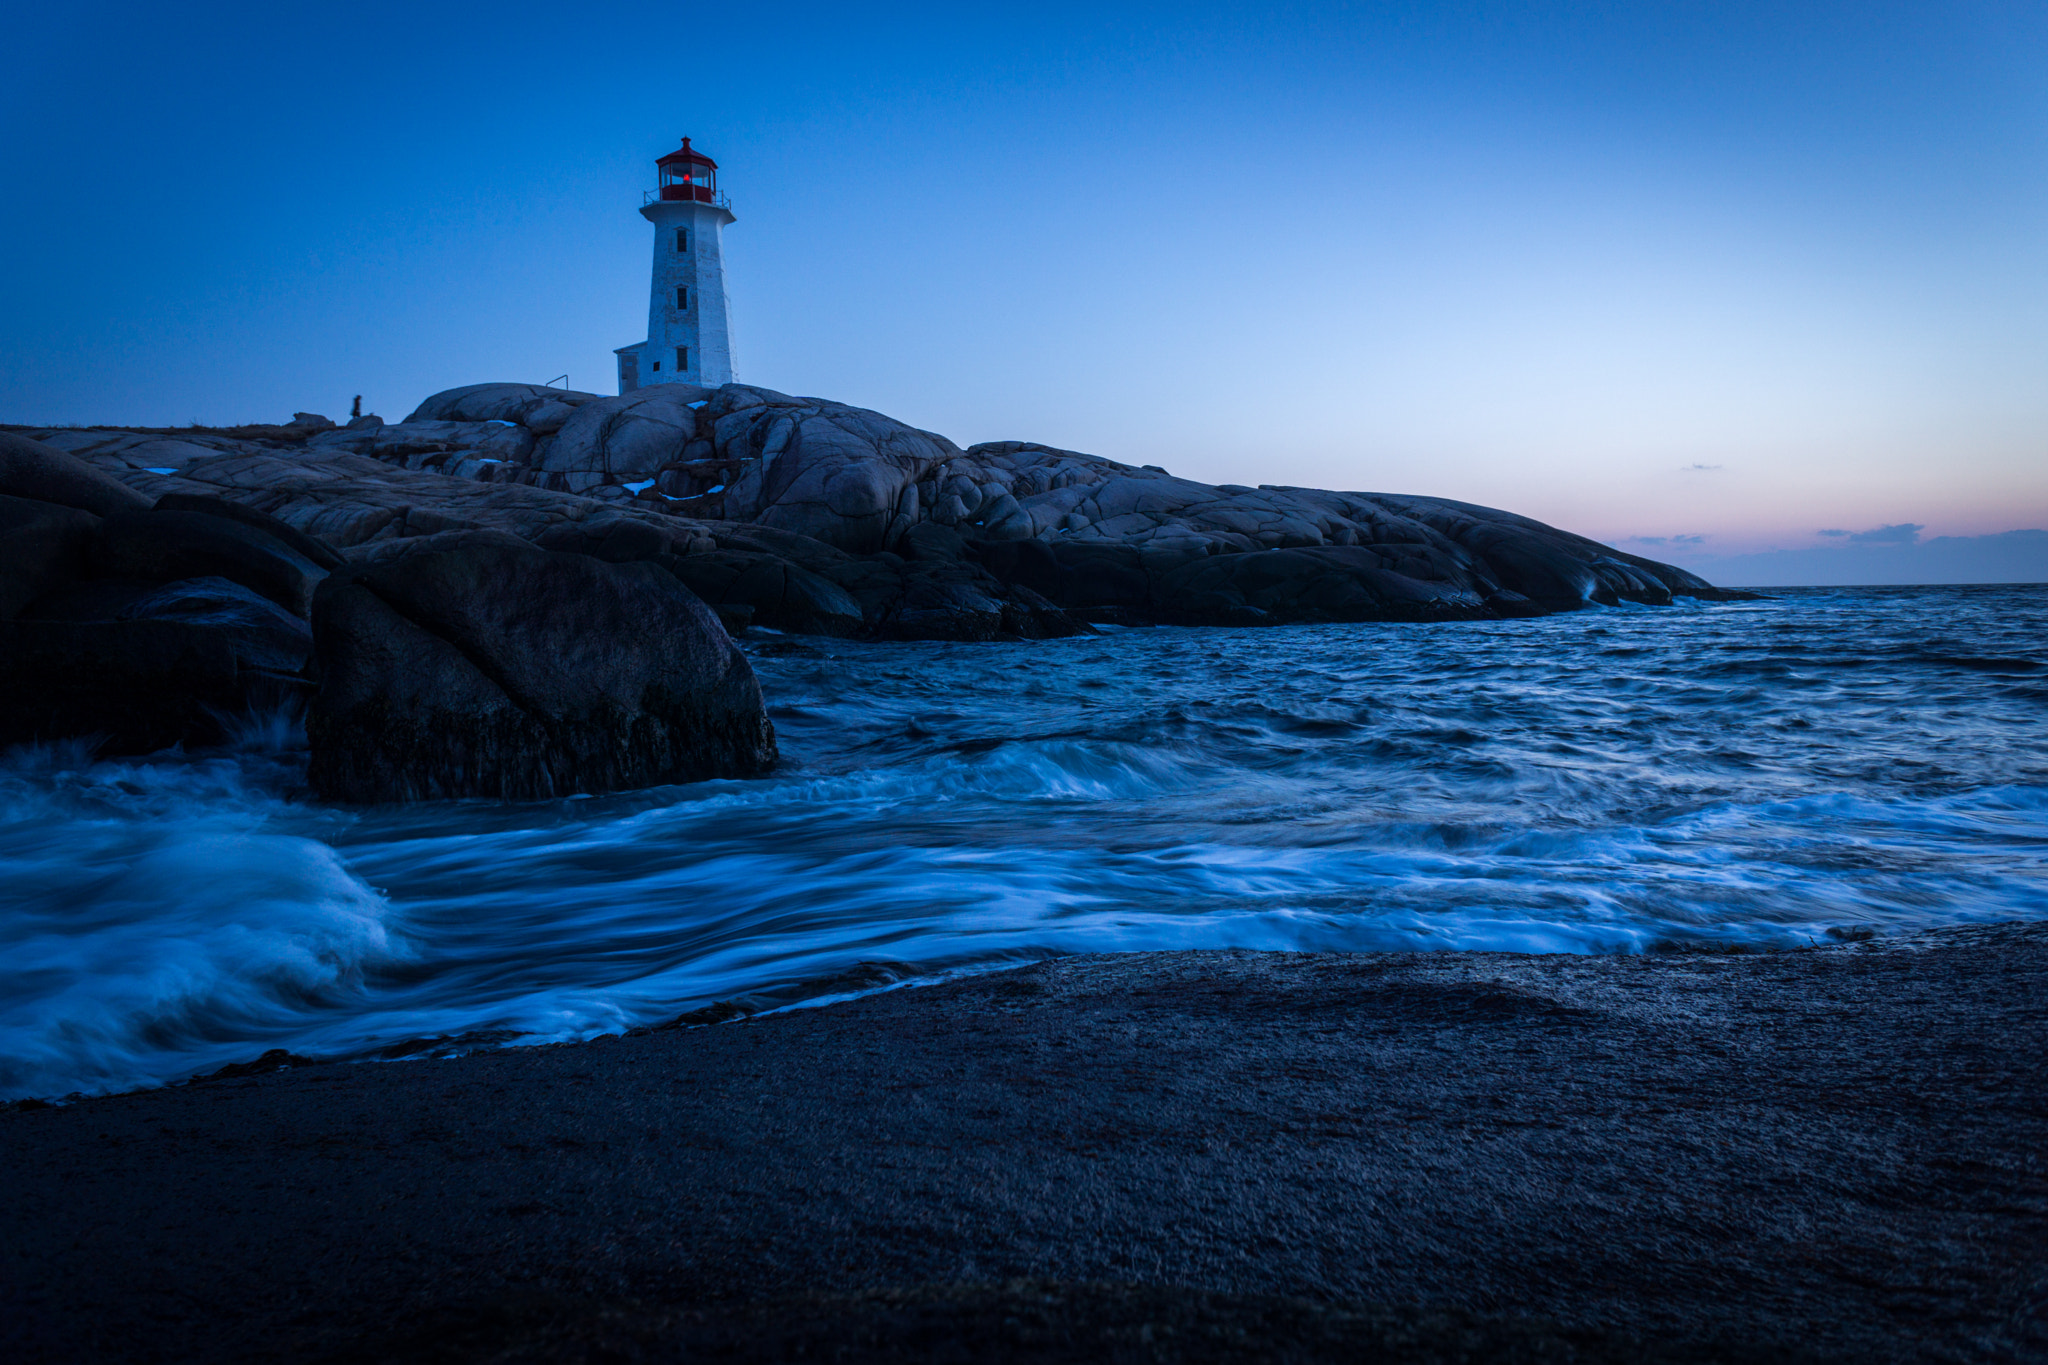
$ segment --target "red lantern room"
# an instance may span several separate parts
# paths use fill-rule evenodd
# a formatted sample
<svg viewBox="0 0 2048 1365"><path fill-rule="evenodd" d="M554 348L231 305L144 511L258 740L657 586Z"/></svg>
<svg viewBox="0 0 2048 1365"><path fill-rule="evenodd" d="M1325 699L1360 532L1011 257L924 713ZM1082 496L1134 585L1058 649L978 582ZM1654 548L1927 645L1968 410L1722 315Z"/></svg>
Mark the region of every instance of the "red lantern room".
<svg viewBox="0 0 2048 1365"><path fill-rule="evenodd" d="M669 153L657 161L659 176L659 199L667 201L677 200L715 203L716 162L691 148L689 138L685 137L679 150Z"/></svg>

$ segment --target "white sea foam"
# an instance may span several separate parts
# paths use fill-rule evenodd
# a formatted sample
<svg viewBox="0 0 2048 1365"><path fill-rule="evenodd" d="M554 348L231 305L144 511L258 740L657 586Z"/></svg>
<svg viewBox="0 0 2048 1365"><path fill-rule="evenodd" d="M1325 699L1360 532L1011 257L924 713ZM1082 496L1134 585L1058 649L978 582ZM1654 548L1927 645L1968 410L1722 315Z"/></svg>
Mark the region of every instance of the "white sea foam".
<svg viewBox="0 0 2048 1365"><path fill-rule="evenodd" d="M773 777L524 805L460 802L346 811L305 799L299 736L286 716L252 721L232 751L94 763L78 748L16 751L0 767L0 1094L56 1095L165 1082L277 1048L345 1058L432 1038L442 1047L592 1036L730 998L768 1007L912 978L1063 953L1192 948L1630 952L1666 947L1783 948L1958 922L2048 916L2048 696L2030 662L2048 615L2034 597L1934 593L1879 602L1836 593L1722 610L1598 612L1481 627L1360 626L1247 631L1134 631L1029 646L863 645L790 637L756 659L789 762Z"/></svg>
<svg viewBox="0 0 2048 1365"><path fill-rule="evenodd" d="M0 771L0 944L0 1094L49 1094L124 1088L166 1080L166 1064L178 1072L249 1056L252 1042L290 1043L321 1017L361 1001L365 966L400 954L387 929L388 905L349 873L337 851L314 839L265 832L277 801L245 786L236 759L90 764L78 754L45 750L15 753Z"/></svg>

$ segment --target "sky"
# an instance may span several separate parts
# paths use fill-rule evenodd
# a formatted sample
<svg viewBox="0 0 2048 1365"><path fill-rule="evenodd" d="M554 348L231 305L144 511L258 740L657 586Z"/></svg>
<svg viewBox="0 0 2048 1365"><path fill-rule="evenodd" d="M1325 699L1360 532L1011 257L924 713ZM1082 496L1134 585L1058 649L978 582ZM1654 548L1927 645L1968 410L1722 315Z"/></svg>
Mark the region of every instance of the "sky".
<svg viewBox="0 0 2048 1365"><path fill-rule="evenodd" d="M507 379L613 391L612 349L644 338L652 231L637 211L657 158L686 135L717 159L738 220L724 236L740 380L872 408L960 441L1030 439L1203 479L1440 495L1506 508L1731 582L2047 580L2048 521L2048 6L2018 3L1688 3L789 5L577 7L368 2L342 5L75 3L10 16L10 81L0 88L0 422L154 424L278 421L299 409L344 415L354 395L393 421L437 389Z"/></svg>

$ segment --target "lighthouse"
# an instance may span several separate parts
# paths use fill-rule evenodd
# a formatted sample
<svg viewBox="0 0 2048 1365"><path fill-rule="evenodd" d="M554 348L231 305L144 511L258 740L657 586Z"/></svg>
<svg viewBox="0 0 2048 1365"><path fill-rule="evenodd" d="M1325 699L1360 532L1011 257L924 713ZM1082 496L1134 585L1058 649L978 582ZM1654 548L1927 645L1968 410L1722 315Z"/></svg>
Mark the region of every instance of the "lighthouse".
<svg viewBox="0 0 2048 1365"><path fill-rule="evenodd" d="M683 382L714 388L734 381L721 240L722 227L736 220L724 195L716 187L717 163L692 147L686 136L679 149L657 159L658 188L648 194L640 213L654 225L648 340L617 350L620 394L657 383Z"/></svg>

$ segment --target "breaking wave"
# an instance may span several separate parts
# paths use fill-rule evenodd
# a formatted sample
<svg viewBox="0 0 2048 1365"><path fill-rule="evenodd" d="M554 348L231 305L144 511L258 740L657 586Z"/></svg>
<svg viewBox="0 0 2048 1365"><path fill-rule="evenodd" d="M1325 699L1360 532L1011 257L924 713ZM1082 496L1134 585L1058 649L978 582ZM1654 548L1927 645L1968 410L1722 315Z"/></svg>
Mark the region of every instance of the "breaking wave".
<svg viewBox="0 0 2048 1365"><path fill-rule="evenodd" d="M768 636L750 642L787 760L774 777L530 804L459 802L351 811L312 802L290 717L258 718L229 750L97 762L80 746L13 750L0 767L0 1096L57 1096L165 1083L280 1048L311 1056L364 1057L582 1037L665 1020L718 1000L764 1009L1051 954L1206 947L1614 952L1791 948L1954 923L2048 916L2048 693L2040 686L2048 602L2040 588L1804 591L1777 601L1471 624L1128 631L1029 645L867 644Z"/></svg>

